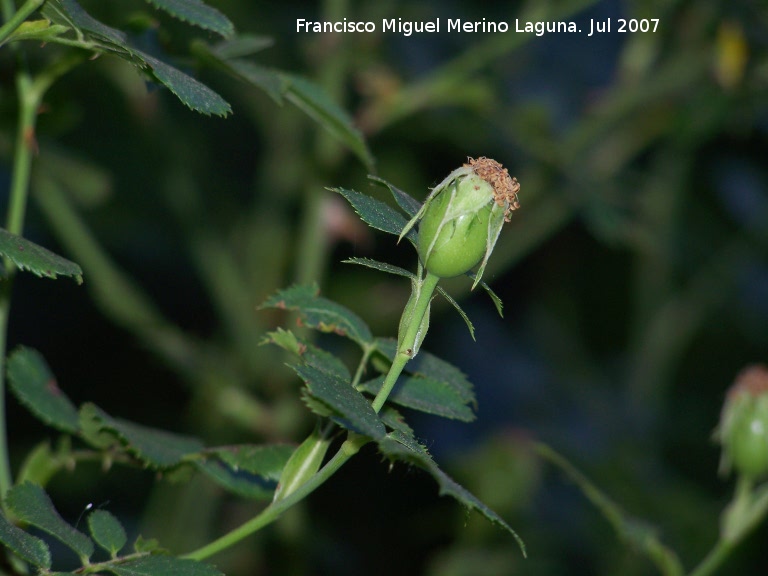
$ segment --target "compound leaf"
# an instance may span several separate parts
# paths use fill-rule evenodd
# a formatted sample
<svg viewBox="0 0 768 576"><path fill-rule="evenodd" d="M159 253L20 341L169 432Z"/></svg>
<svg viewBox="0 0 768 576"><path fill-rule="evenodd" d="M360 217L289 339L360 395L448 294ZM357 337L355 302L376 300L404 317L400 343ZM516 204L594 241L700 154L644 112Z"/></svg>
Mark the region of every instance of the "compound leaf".
<svg viewBox="0 0 768 576"><path fill-rule="evenodd" d="M78 284L82 283L82 271L80 266L52 252L47 249L24 238L0 228L0 257L6 257L21 270L29 271L40 277L57 278L58 275L74 277Z"/></svg>
<svg viewBox="0 0 768 576"><path fill-rule="evenodd" d="M8 360L8 374L11 390L18 400L24 405L39 419L45 423L61 431L72 434L76 433L79 429L79 421L77 409L58 386L55 378L42 355L34 349L20 347L11 354Z"/></svg>
<svg viewBox="0 0 768 576"><path fill-rule="evenodd" d="M32 525L51 535L76 552L82 560L86 560L94 553L94 545L91 539L64 521L55 508L48 495L41 487L29 482L25 482L12 488L7 494L6 503L16 516L22 521Z"/></svg>
<svg viewBox="0 0 768 576"><path fill-rule="evenodd" d="M229 104L215 92L190 76L168 64L132 46L124 33L100 22L91 16L74 0L47 0L41 11L43 15L60 25L67 26L75 32L75 37L70 43L79 44L85 49L110 53L126 60L164 85L188 107L203 114L213 114L224 116L232 112ZM170 1L175 4L181 0ZM189 4L191 0L187 0L184 4Z"/></svg>

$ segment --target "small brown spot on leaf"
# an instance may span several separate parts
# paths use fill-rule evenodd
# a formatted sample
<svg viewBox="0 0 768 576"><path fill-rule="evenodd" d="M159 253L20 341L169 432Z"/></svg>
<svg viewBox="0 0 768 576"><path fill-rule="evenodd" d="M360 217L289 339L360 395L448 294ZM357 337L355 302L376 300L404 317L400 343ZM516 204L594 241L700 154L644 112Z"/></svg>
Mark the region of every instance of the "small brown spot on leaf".
<svg viewBox="0 0 768 576"><path fill-rule="evenodd" d="M46 384L47 391L56 396L61 395L61 389L59 388L56 380L52 378L51 380L50 378Z"/></svg>

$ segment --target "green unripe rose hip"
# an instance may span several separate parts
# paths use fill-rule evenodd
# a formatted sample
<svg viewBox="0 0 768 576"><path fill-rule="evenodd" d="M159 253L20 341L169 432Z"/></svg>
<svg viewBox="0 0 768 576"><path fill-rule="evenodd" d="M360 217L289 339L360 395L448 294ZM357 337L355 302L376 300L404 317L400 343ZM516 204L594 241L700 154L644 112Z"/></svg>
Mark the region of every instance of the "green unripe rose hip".
<svg viewBox="0 0 768 576"><path fill-rule="evenodd" d="M510 213L520 207L516 196L520 186L515 178L510 177L506 169L496 161L481 157L454 171L434 189L416 216L406 227L403 234L418 220L419 224L418 252L421 262L429 273L444 278L465 274L480 264L475 280L475 284L479 281L505 221L509 221Z"/></svg>
<svg viewBox="0 0 768 576"><path fill-rule="evenodd" d="M753 366L744 370L737 378L726 399L722 413L718 436L723 448L723 463L726 468L731 468L743 475L755 478L768 475L768 369L761 366Z"/></svg>
<svg viewBox="0 0 768 576"><path fill-rule="evenodd" d="M433 200L420 223L419 232L418 252L424 266L433 274L440 277L451 277L461 275L474 267L482 260L487 248L488 227L494 202L492 187L478 176L473 174L454 182Z"/></svg>

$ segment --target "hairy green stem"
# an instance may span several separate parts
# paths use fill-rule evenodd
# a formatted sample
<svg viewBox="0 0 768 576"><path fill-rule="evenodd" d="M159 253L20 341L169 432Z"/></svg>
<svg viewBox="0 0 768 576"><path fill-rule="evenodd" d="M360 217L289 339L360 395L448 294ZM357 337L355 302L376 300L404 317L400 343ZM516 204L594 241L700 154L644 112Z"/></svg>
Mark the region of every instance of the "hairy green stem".
<svg viewBox="0 0 768 576"><path fill-rule="evenodd" d="M3 4L4 17L6 21L0 29L0 45L2 45L9 36L35 11L43 4L45 0L28 0L14 13L10 16L7 2Z"/></svg>
<svg viewBox="0 0 768 576"><path fill-rule="evenodd" d="M214 541L194 551L184 555L181 557L196 560L205 559L235 544L276 520L287 510L302 500L331 477L335 473L370 440L362 436L350 433L349 437L342 445L337 453L313 476L286 497L270 504L256 516L242 525Z"/></svg>
<svg viewBox="0 0 768 576"><path fill-rule="evenodd" d="M427 271L425 278L415 285L414 289L418 291L415 303L412 309L410 321L398 343L398 347L393 362L381 388L373 402L373 407L376 412L380 411L393 389L407 362L413 357L422 326L422 321L428 309L432 296L440 278Z"/></svg>

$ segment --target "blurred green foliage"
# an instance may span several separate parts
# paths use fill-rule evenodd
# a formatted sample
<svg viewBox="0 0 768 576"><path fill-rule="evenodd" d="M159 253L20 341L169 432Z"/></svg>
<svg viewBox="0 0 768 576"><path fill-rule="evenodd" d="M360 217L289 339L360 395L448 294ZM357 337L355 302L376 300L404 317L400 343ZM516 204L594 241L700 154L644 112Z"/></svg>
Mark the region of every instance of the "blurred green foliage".
<svg viewBox="0 0 768 576"><path fill-rule="evenodd" d="M531 556L523 561L510 537L434 497L431 481L398 468L389 473L372 453L344 471L298 510L216 561L227 574L516 574L653 574L653 565L620 540L567 476L534 457L526 438L542 439L564 454L628 512L650 523L691 569L713 544L730 484L717 476L718 450L711 441L725 390L743 365L765 359L768 336L768 180L764 155L768 128L768 15L749 2L532 1L485 8L469 2L269 2L223 0L212 3L245 32L269 37L273 44L256 54L257 63L311 78L355 118L374 157L376 174L417 196L470 156L497 158L521 181L521 209L504 231L484 277L505 300L505 322L492 319L492 304L457 280L446 286L464 300L477 329L477 347L449 306L439 309L424 347L455 361L478 387L479 420L472 425L417 419L416 434L432 438L453 475L519 529ZM93 15L115 27L135 29L141 47L173 57L230 101L235 114L225 120L191 113L166 91L146 85L126 63L105 56L82 64L51 89L39 117L33 195L26 236L81 264L85 285L18 277L9 339L42 349L71 398L93 401L122 417L202 436L210 443L300 440L315 424L300 404L297 379L260 341L279 316L255 309L270 292L296 281L319 281L326 295L355 309L379 333L395 333L408 282L337 262L350 256L371 257L413 267L414 253L391 238L372 234L327 186L369 189L368 170L341 141L295 106L276 104L265 91L188 60L190 42L213 39L136 2L81 1ZM179 551L190 550L253 514L252 504L226 496L201 479L179 486L110 472L105 483L96 469L54 479L50 489L67 495L70 515L101 496L115 513L132 514L147 536L164 533L163 545ZM295 17L317 20L435 19L571 20L588 29L590 19L660 18L656 33L566 34L323 34L295 33ZM0 58L0 191L6 192L14 125L13 62L5 51ZM747 574L762 569L761 530L733 558L722 573ZM11 405L8 416L17 459L40 434L20 408Z"/></svg>

